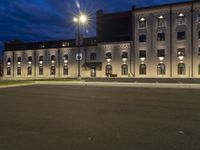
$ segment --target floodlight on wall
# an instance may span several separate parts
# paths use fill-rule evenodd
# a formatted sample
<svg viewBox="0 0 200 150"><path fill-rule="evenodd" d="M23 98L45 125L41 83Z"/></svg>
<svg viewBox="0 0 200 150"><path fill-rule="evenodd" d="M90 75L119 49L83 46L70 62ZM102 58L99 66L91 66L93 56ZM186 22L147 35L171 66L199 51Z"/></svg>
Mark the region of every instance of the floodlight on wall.
<svg viewBox="0 0 200 150"><path fill-rule="evenodd" d="M145 57L141 57L140 59L143 63L144 62L146 58Z"/></svg>

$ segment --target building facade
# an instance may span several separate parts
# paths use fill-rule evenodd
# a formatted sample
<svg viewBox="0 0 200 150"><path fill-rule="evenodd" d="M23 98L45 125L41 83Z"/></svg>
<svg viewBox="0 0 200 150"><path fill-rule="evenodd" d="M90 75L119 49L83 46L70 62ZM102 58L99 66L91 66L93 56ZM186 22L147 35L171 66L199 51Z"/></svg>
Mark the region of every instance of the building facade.
<svg viewBox="0 0 200 150"><path fill-rule="evenodd" d="M147 78L200 78L200 2L196 1L141 8L135 8L133 7L131 11L111 14L106 14L102 11L97 11L97 38L85 38L81 45L81 54L76 53L78 52L75 40L69 40L33 43L9 43L5 44L4 59L4 79L21 79L58 78L77 77L78 71L78 65L77 60L79 55L81 59L80 62L81 77L124 77Z"/></svg>

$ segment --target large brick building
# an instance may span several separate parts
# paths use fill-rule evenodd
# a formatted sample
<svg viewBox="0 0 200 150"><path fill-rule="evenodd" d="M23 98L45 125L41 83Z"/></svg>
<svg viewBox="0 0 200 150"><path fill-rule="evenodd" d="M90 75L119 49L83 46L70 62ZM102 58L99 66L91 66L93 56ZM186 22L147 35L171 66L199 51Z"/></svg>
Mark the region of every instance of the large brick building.
<svg viewBox="0 0 200 150"><path fill-rule="evenodd" d="M162 5L142 8L133 8L129 11L109 14L105 14L102 10L97 11L96 17L97 25L97 36L94 38L85 38L81 45L81 53L82 57L81 62L81 77L106 77L115 76L119 77L154 78L200 78L200 1L191 1L179 3ZM78 67L76 57L78 48L74 39L69 40L31 43L19 43L13 42L5 44L4 59L4 79L22 79L45 78L54 78L77 77Z"/></svg>

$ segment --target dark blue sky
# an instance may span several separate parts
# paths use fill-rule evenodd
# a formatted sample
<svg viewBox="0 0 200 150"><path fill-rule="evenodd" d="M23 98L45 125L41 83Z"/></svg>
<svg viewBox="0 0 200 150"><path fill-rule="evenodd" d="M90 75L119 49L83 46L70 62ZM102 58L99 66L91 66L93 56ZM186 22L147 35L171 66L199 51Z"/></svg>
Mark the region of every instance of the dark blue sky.
<svg viewBox="0 0 200 150"><path fill-rule="evenodd" d="M94 19L96 10L102 9L106 12L113 12L129 10L131 9L132 5L136 5L138 7L153 5L186 1L187 0L0 0L0 50L4 49L3 48L3 43L14 39L28 42L33 41L57 40L62 39L73 38L75 33L75 29L73 24L71 20L75 14L79 12L79 10L86 11L91 16L90 25L87 29L89 33L84 33L90 35L95 35L95 23Z"/></svg>

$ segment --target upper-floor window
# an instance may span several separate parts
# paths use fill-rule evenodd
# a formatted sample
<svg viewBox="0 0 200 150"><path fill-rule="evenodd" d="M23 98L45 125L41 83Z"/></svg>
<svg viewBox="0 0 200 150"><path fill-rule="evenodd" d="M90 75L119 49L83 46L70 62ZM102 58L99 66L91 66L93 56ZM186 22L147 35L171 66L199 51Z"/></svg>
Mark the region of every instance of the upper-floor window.
<svg viewBox="0 0 200 150"><path fill-rule="evenodd" d="M21 57L18 57L17 60L17 62L22 62L22 61Z"/></svg>
<svg viewBox="0 0 200 150"><path fill-rule="evenodd" d="M128 52L122 52L121 58L128 58Z"/></svg>
<svg viewBox="0 0 200 150"><path fill-rule="evenodd" d="M165 49L158 49L157 52L157 57L165 57Z"/></svg>
<svg viewBox="0 0 200 150"><path fill-rule="evenodd" d="M158 27L164 27L165 25L165 18L163 16L159 16L157 21Z"/></svg>
<svg viewBox="0 0 200 150"><path fill-rule="evenodd" d="M65 54L64 56L64 60L68 60L68 54Z"/></svg>
<svg viewBox="0 0 200 150"><path fill-rule="evenodd" d="M198 32L198 39L200 39L200 29Z"/></svg>
<svg viewBox="0 0 200 150"><path fill-rule="evenodd" d="M106 59L112 59L112 54L113 53L110 52L106 53Z"/></svg>
<svg viewBox="0 0 200 150"><path fill-rule="evenodd" d="M142 34L140 35L139 36L139 42L146 42L147 38L146 39L146 34Z"/></svg>
<svg viewBox="0 0 200 150"><path fill-rule="evenodd" d="M180 31L178 32L177 33L177 40L185 40L186 35L185 32L186 31Z"/></svg>
<svg viewBox="0 0 200 150"><path fill-rule="evenodd" d="M43 61L43 56L39 56L39 61Z"/></svg>
<svg viewBox="0 0 200 150"><path fill-rule="evenodd" d="M90 56L90 60L96 60L97 58L96 57L96 53L91 53Z"/></svg>
<svg viewBox="0 0 200 150"><path fill-rule="evenodd" d="M32 56L29 56L28 58L28 62L32 62Z"/></svg>
<svg viewBox="0 0 200 150"><path fill-rule="evenodd" d="M165 41L165 33L161 32L163 33L157 33L157 41Z"/></svg>
<svg viewBox="0 0 200 150"><path fill-rule="evenodd" d="M8 65L12 64L11 63L11 59L10 56L7 60Z"/></svg>
<svg viewBox="0 0 200 150"><path fill-rule="evenodd" d="M185 48L178 48L177 51L177 57L181 56L185 56Z"/></svg>
<svg viewBox="0 0 200 150"><path fill-rule="evenodd" d="M185 15L183 13L179 13L177 17L177 25L184 25L185 23Z"/></svg>
<svg viewBox="0 0 200 150"><path fill-rule="evenodd" d="M63 42L62 45L64 47L66 47L70 45L70 43L68 42Z"/></svg>
<svg viewBox="0 0 200 150"><path fill-rule="evenodd" d="M146 58L146 51L144 50L140 50L139 53L139 58Z"/></svg>
<svg viewBox="0 0 200 150"><path fill-rule="evenodd" d="M55 55L52 55L51 57L51 61L55 61Z"/></svg>
<svg viewBox="0 0 200 150"><path fill-rule="evenodd" d="M143 18L140 18L139 23L139 28L146 28L146 22L145 18L141 17Z"/></svg>

